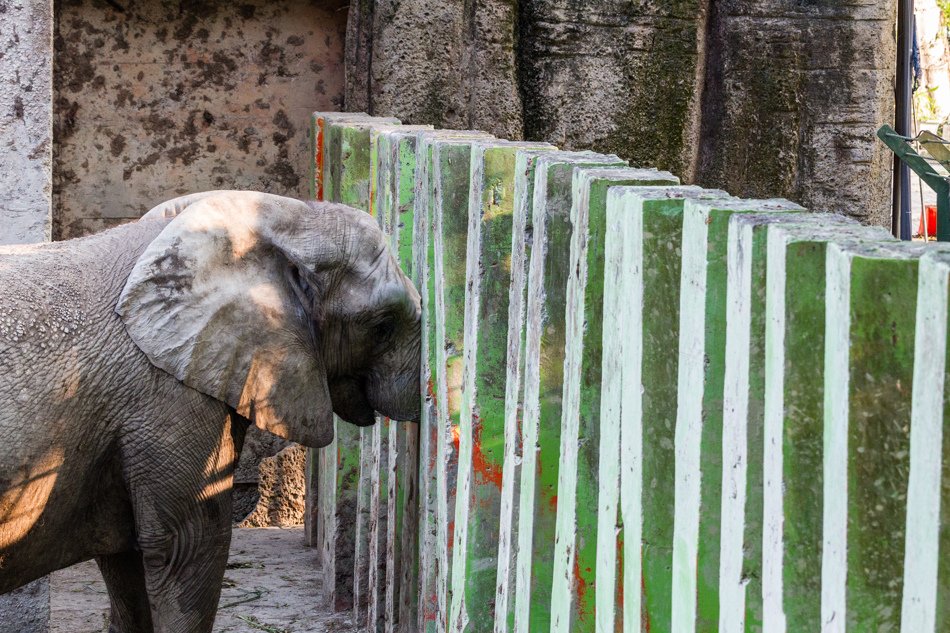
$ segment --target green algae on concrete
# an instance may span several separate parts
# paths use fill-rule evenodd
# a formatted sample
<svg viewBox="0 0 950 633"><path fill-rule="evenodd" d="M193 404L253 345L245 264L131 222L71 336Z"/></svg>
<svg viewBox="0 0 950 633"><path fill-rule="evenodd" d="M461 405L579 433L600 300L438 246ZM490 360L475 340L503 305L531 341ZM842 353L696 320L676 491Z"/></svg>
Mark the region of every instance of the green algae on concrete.
<svg viewBox="0 0 950 633"><path fill-rule="evenodd" d="M515 154L507 334L507 348L505 390L505 449L504 464L515 464L502 470L501 527L499 536L497 583L495 602L494 630L498 633L512 631L519 613L516 609L517 604L527 604L528 600L518 593L523 590L530 590L530 583L517 584L518 578L530 578L532 569L519 566L531 564L528 556L518 557L520 549L530 549L531 539L530 520L533 510L533 489L520 488L523 438L521 427L525 346L525 311L527 280L527 262L530 255L531 236L527 230L532 203L536 160L549 150L523 150ZM524 526L519 524L522 518L526 519ZM531 457L535 451L528 451Z"/></svg>
<svg viewBox="0 0 950 633"><path fill-rule="evenodd" d="M352 166L351 177L358 177L359 171L368 173L369 167L368 161L369 157L368 134L365 145L360 143L358 138L350 138L348 143L344 143L345 132L351 125L363 127L367 125L399 125L400 121L396 118L370 117L342 113L333 115L325 114L323 128L323 200L334 202L343 202L343 183L344 163L349 161ZM358 164L351 152L353 141L357 144L357 155L362 157L363 164ZM359 199L359 186L354 190L351 185L349 194ZM362 196L368 209L368 187Z"/></svg>
<svg viewBox="0 0 950 633"><path fill-rule="evenodd" d="M770 226L780 226L787 230L808 230L823 235L841 234L856 229L856 223L841 216L817 213L738 213L730 217L727 258L728 284L726 300L726 351L724 372L722 522L720 581L720 631L762 631L764 625L762 612L763 590L763 539L765 322L767 279L767 239ZM777 626L780 617L772 613L770 626ZM770 485L782 480L779 472ZM769 438L779 446L781 438ZM784 287L784 279L774 282ZM770 532L776 532L776 526L770 526Z"/></svg>
<svg viewBox="0 0 950 633"><path fill-rule="evenodd" d="M369 173L368 177L369 195L369 210L372 215L379 215L378 210L380 203L379 197L382 195L388 197L383 202L387 207L392 204L393 188L395 184L393 178L397 173L392 162L392 154L390 138L390 134L395 131L406 133L426 131L433 131L432 125L399 125L374 125L368 128L369 138ZM383 223L381 218L381 228Z"/></svg>
<svg viewBox="0 0 950 633"><path fill-rule="evenodd" d="M423 148L428 164L428 195L431 206L431 228L430 232L432 312L434 328L430 362L434 368L436 417L435 450L436 455L435 482L436 493L434 573L437 630L445 630L448 625L448 584L451 577L451 562L454 525L453 521L458 467L457 440L461 400L464 324L466 257L468 221L468 207L473 138L435 138L423 137Z"/></svg>
<svg viewBox="0 0 950 633"><path fill-rule="evenodd" d="M524 406L524 382L533 382L531 378L532 366L526 363L526 356L537 356L540 340L532 339L533 345L527 341L526 314L528 307L528 264L532 255L533 231L531 227L533 210L535 203L535 187L539 158L544 157L547 152L520 152L516 155L511 266L511 288L509 306L509 361L506 382L506 419L518 423L524 411L525 420L536 420L533 424L523 424L520 433L521 446L516 448L515 459L519 448L538 445L537 407ZM506 602L508 597L500 583L496 603L495 627L500 632L528 630L531 609L532 585L535 581L536 570L532 558L532 551L535 522L537 470L537 450L521 450L521 466L516 481L507 481L506 474L516 475L512 470L503 474L503 486L512 485L512 497L517 496L517 546L514 553L514 590L509 607ZM573 155L559 152L557 156L568 157ZM534 375L537 379L537 364L533 364ZM537 303L531 303L531 309L539 309ZM499 567L505 560L499 555ZM515 356L520 360L516 363L510 361ZM505 575L499 570L499 578ZM509 453L513 447L506 446ZM584 154L588 158L596 155Z"/></svg>
<svg viewBox="0 0 950 633"><path fill-rule="evenodd" d="M606 577L616 571L617 529L618 518L616 500L619 495L619 462L609 459L601 460L600 449L606 448L605 456L620 449L616 441L605 447L601 433L601 381L604 256L607 190L611 186L658 186L679 184L679 180L671 174L650 169L591 169L579 167L573 171L571 219L572 231L566 301L566 340L558 495L558 512L556 529L555 576L574 574L574 595L552 595L552 604L561 601L572 604L570 631L595 631L595 618L602 628L609 619L614 629L612 613L615 592L613 580ZM604 512L612 515L599 527L598 499L607 501L606 491L611 485L616 493ZM608 470L605 480L600 480L601 464ZM555 590L571 588L555 581ZM587 587L583 593L575 591L579 587ZM602 593L594 589L609 588Z"/></svg>
<svg viewBox="0 0 950 633"><path fill-rule="evenodd" d="M621 320L615 326L604 323L604 332L618 332L616 336L603 336L604 367L622 367L620 412L616 411L615 395L605 396L601 409L602 424L609 428L621 427L620 513L623 526L622 602L624 626L635 627L641 620L646 630L669 631L671 618L674 482L674 416L672 403L677 399L676 384L681 272L680 260L684 206L687 200L727 198L727 193L690 186L669 187L611 187L606 202L607 222L605 256L612 266L604 277L604 314ZM617 389L615 371L606 369L604 386L612 395ZM618 313L611 306L627 306Z"/></svg>
<svg viewBox="0 0 950 633"><path fill-rule="evenodd" d="M423 402L419 427L418 515L418 567L416 617L416 630L425 632L444 631L447 619L444 611L439 614L440 602L436 582L436 554L443 558L437 539L437 526L445 510L438 493L440 475L440 459L445 460L444 433L440 426L434 371L437 363L435 280L435 249L432 231L435 196L432 175L432 145L437 139L452 138L462 141L491 136L478 132L435 130L415 133L400 143L400 165L413 171L411 190L403 192L412 200L412 252L413 266L419 281L419 289L422 301L421 335ZM400 178L402 190L405 180Z"/></svg>
<svg viewBox="0 0 950 633"><path fill-rule="evenodd" d="M828 216L819 216L819 228L800 222L771 221L766 227L766 287L763 410L763 475L762 612L763 632L793 630L820 630L820 578L821 556L823 380L824 370L826 278L826 252L829 243L837 239L890 239L884 231L830 224Z"/></svg>
<svg viewBox="0 0 950 633"><path fill-rule="evenodd" d="M337 611L352 607L355 584L359 579L359 574L354 579L358 550L363 547L356 537L361 497L368 499L367 481L360 478L362 432L354 426L335 419L334 438L330 445L320 451L317 458L318 500L322 536L321 555L323 566L325 595ZM343 198L336 185L340 171L342 134L348 126L383 121L362 115L325 113L314 117L315 125L322 123L324 199L348 204L365 210L369 210L368 197L358 198L358 191L353 191L354 197ZM397 119L390 119L386 122L398 123ZM315 143L321 137L314 135Z"/></svg>
<svg viewBox="0 0 950 633"><path fill-rule="evenodd" d="M462 391L459 430L459 464L455 516L449 629L453 631L492 631L494 627L494 604L497 585L498 555L501 532L510 540L511 527L510 498L506 522L502 512L503 470L515 468L514 460L505 464L506 438L514 434L508 432L505 405L507 371L503 373L498 370L507 366L509 295L516 157L521 150L555 150L551 145L492 140L474 143L472 152L468 206Z"/></svg>
<svg viewBox="0 0 950 633"><path fill-rule="evenodd" d="M900 624L910 424L919 257L928 249L928 244L894 243L830 244L827 255L826 334L824 390L823 520L821 618L826 630L853 632L897 630Z"/></svg>
<svg viewBox="0 0 950 633"><path fill-rule="evenodd" d="M626 166L620 158L587 152L552 152L539 157L534 163L532 211L525 231L532 239L526 297L524 410L522 427L524 449L520 483L519 546L516 563L515 630L519 633L548 629L550 625L557 502L557 469L559 460L564 339L564 313L570 251L570 210L572 203L572 175L575 167Z"/></svg>
<svg viewBox="0 0 950 633"><path fill-rule="evenodd" d="M689 256L685 246L698 226L705 231L705 239L697 242L706 254L704 277L700 283L705 287L704 311L692 317L703 322L705 376L703 382L700 451L700 521L699 525L697 607L700 630L742 631L747 624L754 630L759 624L761 522L756 511L749 511L750 522L746 522L747 476L761 474L761 459L751 466L748 460L748 324L743 322L727 328L729 301L740 288L728 282L738 271L730 269L729 248L738 236L731 228L730 219L745 214L774 214L777 219L804 208L785 200L732 200L687 206L684 222L684 262ZM749 509L761 509L757 492L762 478L758 477L748 498L754 500ZM751 263L751 247L747 254L734 247L736 254ZM732 319L751 315L740 310Z"/></svg>
<svg viewBox="0 0 950 633"><path fill-rule="evenodd" d="M391 501L387 518L387 558L386 599L387 617L403 628L416 624L419 589L419 551L420 537L414 528L420 524L419 488L422 465L419 460L420 424L391 424L389 436L389 450L396 452L395 462L390 452L389 475L389 497ZM376 205L384 231L390 236L390 244L402 270L417 288L421 288L420 270L415 259L414 185L416 148L421 130L413 130L411 125L380 130L376 140ZM424 388L421 394L424 408L426 395Z"/></svg>
<svg viewBox="0 0 950 633"><path fill-rule="evenodd" d="M720 569L723 474L723 395L726 340L726 317L728 220L733 214L768 211L785 212L802 209L784 201L749 201L736 199L723 203L687 203L684 214L683 259L676 443L677 449L674 565L673 626L675 630L717 631L721 624L733 628L735 623L720 621ZM742 527L729 531L727 545L730 555L726 560L728 600L736 600L741 593L742 553ZM744 609L731 603L725 607L727 618L744 613ZM734 519L743 513L735 508L735 497L730 497L726 506Z"/></svg>
<svg viewBox="0 0 950 633"><path fill-rule="evenodd" d="M328 581L323 584L328 603L336 605L337 583L328 580L336 577L335 547L332 543L336 527L327 531L327 525L336 526L335 511L336 491L329 488L327 483L331 478L335 481L336 460L321 457L321 453L332 454L337 449L329 447L322 451L308 450L306 464L307 509L306 516L312 526L307 531L307 539L312 545L320 548L323 571ZM324 200L324 190L325 162L329 155L325 142L327 122L368 119L368 115L361 113L314 112L311 117L311 123L309 140L311 165L310 176L310 196L318 200ZM350 587L340 587L342 604L349 604Z"/></svg>
<svg viewBox="0 0 950 633"><path fill-rule="evenodd" d="M338 124L331 124L331 135L339 131L340 139L339 172L334 174L334 185L339 191L339 201L354 206L358 202L361 209L375 215L375 184L373 180L376 170L374 163L375 155L375 140L381 131L388 130L401 125L398 121L386 122L375 120L356 120ZM428 129L427 127L413 126L415 130ZM332 135L331 141L336 138Z"/></svg>
<svg viewBox="0 0 950 633"><path fill-rule="evenodd" d="M380 457L375 451L379 439L379 422L372 428L358 428L348 424L338 424L335 438L342 461L347 450L356 453L350 462L358 464L357 486L355 491L347 491L343 494L355 494L355 512L352 523L345 521L338 511L338 534L344 530L353 533L353 569L352 573L354 618L358 623L361 618L360 614L375 589L369 582L378 575L378 564L369 558L370 550L378 554L378 539L370 544L371 525L378 525L378 508L372 507L373 492L378 491L380 475L379 469ZM378 131L400 125L397 119L391 120L355 118L339 120L330 119L331 143L339 134L340 146L339 154L331 153L327 161L333 173L336 201L375 215L370 178L373 140ZM337 568L338 584L347 570ZM350 534L346 534L343 544L350 540ZM337 557L344 555L338 545ZM338 491L337 500L341 498L342 491Z"/></svg>
<svg viewBox="0 0 950 633"><path fill-rule="evenodd" d="M313 112L310 119L309 135L308 139L310 164L309 190L310 198L317 200L329 200L329 197L325 197L325 163L327 156L326 150L327 126L329 121L355 120L359 119L370 118L367 113Z"/></svg>
<svg viewBox="0 0 950 633"><path fill-rule="evenodd" d="M944 431L944 421L950 418L950 397L948 393L947 366L948 296L950 292L950 253L942 249L926 254L920 261L917 301L908 494L903 603L901 617L901 630L934 633L950 629L950 574L948 553L950 549L950 532L945 527L950 524L950 435Z"/></svg>
<svg viewBox="0 0 950 633"><path fill-rule="evenodd" d="M401 164L412 168L413 266L417 272L422 303L421 334L423 402L419 427L419 506L418 549L419 567L416 630L428 633L446 630L446 619L444 598L440 601L436 575L437 558L442 561L447 560L447 543L438 541L441 521L446 522L447 504L439 494L439 484L446 471L446 430L441 427L434 372L438 362L436 328L435 245L432 233L435 199L435 185L433 179L432 144L440 139L452 139L465 143L491 136L480 132L436 130L415 133L414 140L401 145ZM445 588L444 575L439 577Z"/></svg>

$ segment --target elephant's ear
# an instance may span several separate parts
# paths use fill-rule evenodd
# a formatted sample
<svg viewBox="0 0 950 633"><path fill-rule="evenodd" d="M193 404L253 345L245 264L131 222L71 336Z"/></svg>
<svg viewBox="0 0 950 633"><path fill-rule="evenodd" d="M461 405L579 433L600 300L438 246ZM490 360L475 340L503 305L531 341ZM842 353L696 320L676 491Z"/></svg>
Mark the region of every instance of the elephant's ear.
<svg viewBox="0 0 950 633"><path fill-rule="evenodd" d="M162 231L139 258L128 279L116 308L133 340L154 365L174 375L185 384L226 403L265 430L308 446L324 446L333 438L332 405L312 313L319 305L319 270L340 261L326 223L333 209L321 210L292 199L250 192L215 192L189 204Z"/></svg>

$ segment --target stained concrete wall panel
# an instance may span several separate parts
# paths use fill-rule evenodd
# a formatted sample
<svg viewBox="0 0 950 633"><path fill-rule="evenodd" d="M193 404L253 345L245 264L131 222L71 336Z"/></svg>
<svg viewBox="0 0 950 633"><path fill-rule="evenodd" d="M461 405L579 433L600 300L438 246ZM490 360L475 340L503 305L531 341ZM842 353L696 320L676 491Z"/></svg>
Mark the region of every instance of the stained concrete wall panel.
<svg viewBox="0 0 950 633"><path fill-rule="evenodd" d="M52 29L52 6L50 0L0 0L0 146L3 150L0 160L0 245L48 241L50 237L50 217L51 199L50 173L52 157L51 132L52 54L50 45Z"/></svg>
<svg viewBox="0 0 950 633"><path fill-rule="evenodd" d="M164 0L107 3L97 0L61 0L57 6L55 46L57 69L55 87L54 237L61 239L82 235L136 218L157 202L187 192L218 188L251 189L306 198L307 134L310 111L342 109L344 35L346 15L338 2L297 0L195 3Z"/></svg>
<svg viewBox="0 0 950 633"><path fill-rule="evenodd" d="M710 17L702 131L703 146L696 178L706 186L720 186L742 196L780 195L789 197L817 211L836 211L884 226L888 221L891 154L874 139L876 127L893 119L893 80L895 69L894 0L839 0L821 3L789 3L776 0L733 0L717 4Z"/></svg>

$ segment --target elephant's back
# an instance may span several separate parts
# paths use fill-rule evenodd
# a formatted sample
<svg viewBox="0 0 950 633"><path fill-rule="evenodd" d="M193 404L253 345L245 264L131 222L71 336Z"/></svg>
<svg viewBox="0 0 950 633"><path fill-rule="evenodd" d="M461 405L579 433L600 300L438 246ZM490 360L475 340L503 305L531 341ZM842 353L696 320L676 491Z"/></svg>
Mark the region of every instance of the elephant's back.
<svg viewBox="0 0 950 633"><path fill-rule="evenodd" d="M143 357L128 337L114 308L125 281L138 256L164 225L151 222L126 225L86 238L36 246L0 249L0 432L10 432L27 423L32 425L31 433L40 436L47 432L55 432L66 419L75 417L77 407L97 408L93 396L140 363ZM105 411L89 411L93 415L101 415Z"/></svg>
<svg viewBox="0 0 950 633"><path fill-rule="evenodd" d="M54 342L89 326L98 327L105 321L111 320L118 297L132 268L139 256L164 226L164 222L138 222L121 226L92 236L61 242L0 248L0 349L7 345L18 347L33 340L43 344L43 349L49 349Z"/></svg>

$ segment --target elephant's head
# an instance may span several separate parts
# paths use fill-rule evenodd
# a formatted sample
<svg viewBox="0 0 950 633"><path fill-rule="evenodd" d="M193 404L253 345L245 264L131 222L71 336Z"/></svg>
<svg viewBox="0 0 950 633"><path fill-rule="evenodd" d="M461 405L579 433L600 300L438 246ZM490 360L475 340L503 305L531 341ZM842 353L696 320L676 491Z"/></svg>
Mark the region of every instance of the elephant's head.
<svg viewBox="0 0 950 633"><path fill-rule="evenodd" d="M176 199L152 210L144 219L174 217L147 248L133 268L116 308L133 340L154 364L193 388L221 400L264 430L308 446L325 446L333 437L333 413L357 425L373 424L376 412L397 420L418 420L420 405L420 296L400 270L375 222L369 215L339 204L305 202L278 196L249 192L213 192Z"/></svg>

